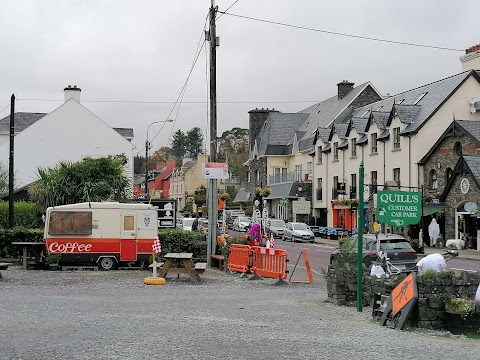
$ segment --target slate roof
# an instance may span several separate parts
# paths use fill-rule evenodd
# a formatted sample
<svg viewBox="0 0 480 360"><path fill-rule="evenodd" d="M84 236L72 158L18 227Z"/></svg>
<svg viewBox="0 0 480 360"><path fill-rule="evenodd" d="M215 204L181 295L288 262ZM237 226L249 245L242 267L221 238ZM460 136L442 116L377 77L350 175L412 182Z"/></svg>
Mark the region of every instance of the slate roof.
<svg viewBox="0 0 480 360"><path fill-rule="evenodd" d="M454 122L460 127L463 128L466 133L468 133L475 139L480 143L480 122L478 121L462 120L458 120Z"/></svg>
<svg viewBox="0 0 480 360"><path fill-rule="evenodd" d="M325 128L333 122L338 122L344 120L337 118L349 103L354 100L357 96L369 86L371 86L371 82L366 82L354 88L341 99L338 99L338 94L330 98L320 102L300 111L300 113L306 113L310 115L303 125L297 130L306 132L301 140L312 139L308 141L311 145L307 148L298 149L302 151L308 150L313 148L315 132L317 128ZM306 141L301 144L308 144Z"/></svg>
<svg viewBox="0 0 480 360"><path fill-rule="evenodd" d="M35 113L19 112L15 112L15 120L14 124L15 128L15 133L19 133L27 128L46 115L46 113ZM9 115L0 120L0 133L4 133L8 134L10 130L10 115Z"/></svg>
<svg viewBox="0 0 480 360"><path fill-rule="evenodd" d="M356 144L363 144L367 142L368 140L368 134L363 134L362 136L357 139Z"/></svg>
<svg viewBox="0 0 480 360"><path fill-rule="evenodd" d="M318 135L323 142L327 142L329 140L332 130L331 128L327 128L319 127L317 131L318 131Z"/></svg>
<svg viewBox="0 0 480 360"><path fill-rule="evenodd" d="M46 113L37 113L19 112L15 112L15 124L14 122L15 129L15 133L19 133L21 132L48 114ZM10 114L0 120L0 134L8 134L10 130ZM134 133L132 128L112 128L116 131L126 139L134 139Z"/></svg>
<svg viewBox="0 0 480 360"><path fill-rule="evenodd" d="M421 107L412 121L402 132L402 134L417 132L423 125L464 81L473 74L480 81L479 73L476 71L469 70L429 84L424 85L419 87L367 105L357 110L356 114L362 114L368 110L387 112L391 111L394 104L407 105L412 105L423 94L427 94L416 103Z"/></svg>
<svg viewBox="0 0 480 360"><path fill-rule="evenodd" d="M387 139L388 138L390 134L389 133L389 129L385 129L378 137L379 140Z"/></svg>
<svg viewBox="0 0 480 360"><path fill-rule="evenodd" d="M421 108L421 105L411 105L395 104L394 107L395 111L399 118L402 123L407 123L409 124L413 122Z"/></svg>
<svg viewBox="0 0 480 360"><path fill-rule="evenodd" d="M341 139L345 139L346 137L347 131L349 127L349 125L345 123L339 123L334 125L334 131L338 136Z"/></svg>
<svg viewBox="0 0 480 360"><path fill-rule="evenodd" d="M465 162L469 168L473 177L474 177L477 184L480 184L480 157L474 156L463 156L463 158Z"/></svg>
<svg viewBox="0 0 480 360"><path fill-rule="evenodd" d="M233 201L234 203L237 202L246 202L250 201L251 194L248 192L247 192L245 188L240 188L235 197Z"/></svg>
<svg viewBox="0 0 480 360"><path fill-rule="evenodd" d="M368 124L372 122L374 122L376 125L380 130L384 130L386 127L387 122L390 114L390 112L386 112L374 111L371 114ZM369 127L368 125L367 128Z"/></svg>
<svg viewBox="0 0 480 360"><path fill-rule="evenodd" d="M292 148L287 146L295 134L295 133L308 117L308 114L298 113L289 113L271 112L267 118L266 124L259 133L256 139L259 146L258 151L258 156L269 155L282 155L287 154L288 149ZM271 147L271 145L283 145L285 148L281 154L268 154L266 149L272 150L274 149L280 152L280 147Z"/></svg>
<svg viewBox="0 0 480 360"><path fill-rule="evenodd" d="M127 139L133 139L134 137L134 133L133 128L113 128L113 130L117 131L121 136Z"/></svg>
<svg viewBox="0 0 480 360"><path fill-rule="evenodd" d="M269 198L273 199L290 198L297 198L296 193L296 187L295 187L293 182L283 182L285 183L271 184L270 187L272 191L270 195L269 194Z"/></svg>
<svg viewBox="0 0 480 360"><path fill-rule="evenodd" d="M183 172L186 172L195 166L197 162L196 160L191 160L182 165L180 169L182 173Z"/></svg>
<svg viewBox="0 0 480 360"><path fill-rule="evenodd" d="M365 131L368 120L367 118L353 117L351 120L351 124L352 124L356 131L356 132L360 134L365 133Z"/></svg>
<svg viewBox="0 0 480 360"><path fill-rule="evenodd" d="M338 149L341 149L348 146L348 139L343 140L338 146Z"/></svg>

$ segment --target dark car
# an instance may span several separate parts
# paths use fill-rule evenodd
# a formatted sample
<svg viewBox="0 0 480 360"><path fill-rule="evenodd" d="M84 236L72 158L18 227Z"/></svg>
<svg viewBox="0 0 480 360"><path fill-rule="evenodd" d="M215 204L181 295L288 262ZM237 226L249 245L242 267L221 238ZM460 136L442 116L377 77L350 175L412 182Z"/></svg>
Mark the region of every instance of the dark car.
<svg viewBox="0 0 480 360"><path fill-rule="evenodd" d="M315 237L320 237L322 234L322 230L320 226L311 225L309 226L312 232L314 233Z"/></svg>
<svg viewBox="0 0 480 360"><path fill-rule="evenodd" d="M380 249L386 252L387 255L391 264L403 271L414 271L417 261L417 255L415 251L407 240L401 236L390 234L378 234L378 238L380 242ZM376 250L377 244L377 240L375 234L363 234L363 263L368 267L374 262L378 261L378 255ZM350 238L350 243L354 252L357 252L358 234ZM339 252L339 248L331 254L330 262L332 264L337 261L337 255Z"/></svg>

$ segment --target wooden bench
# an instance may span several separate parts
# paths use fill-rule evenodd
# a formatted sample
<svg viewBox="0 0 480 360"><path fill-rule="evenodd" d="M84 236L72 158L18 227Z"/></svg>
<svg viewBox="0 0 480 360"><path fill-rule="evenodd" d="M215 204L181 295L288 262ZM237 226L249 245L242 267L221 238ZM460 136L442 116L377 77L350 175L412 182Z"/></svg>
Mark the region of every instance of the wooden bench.
<svg viewBox="0 0 480 360"><path fill-rule="evenodd" d="M224 266L224 262L225 258L223 255L212 255L210 256L212 261L211 266L213 267L217 267L221 270L223 270Z"/></svg>
<svg viewBox="0 0 480 360"><path fill-rule="evenodd" d="M0 279L2 279L1 269L2 270L7 270L9 266L10 266L14 265L12 263L8 263L0 262Z"/></svg>
<svg viewBox="0 0 480 360"><path fill-rule="evenodd" d="M206 269L207 263L203 263L197 262L195 265L195 272L200 273L204 273Z"/></svg>

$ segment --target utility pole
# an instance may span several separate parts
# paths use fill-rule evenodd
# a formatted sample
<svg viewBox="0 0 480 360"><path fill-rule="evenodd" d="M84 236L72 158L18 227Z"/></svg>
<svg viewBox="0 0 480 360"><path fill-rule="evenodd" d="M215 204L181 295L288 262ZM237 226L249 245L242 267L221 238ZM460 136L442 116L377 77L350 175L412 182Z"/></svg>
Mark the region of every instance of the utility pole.
<svg viewBox="0 0 480 360"><path fill-rule="evenodd" d="M14 123L15 115L15 96L13 93L11 96L11 102L10 125L10 129L9 136L10 134L9 163L9 228L11 229L15 226L14 219L14 161L14 135L15 121Z"/></svg>
<svg viewBox="0 0 480 360"><path fill-rule="evenodd" d="M148 187L147 183L148 171L148 164L149 158L148 154L149 150L149 145L148 136L147 134L147 139L145 143L146 154L145 155L145 194L147 201L148 199ZM148 134L148 131L147 132Z"/></svg>
<svg viewBox="0 0 480 360"><path fill-rule="evenodd" d="M209 13L209 27L208 38L210 46L210 120L210 162L216 162L217 118L216 75L216 48L217 44L216 35L216 27L215 20L217 8L215 7L214 0L211 0L211 7ZM209 184L208 201L209 223L208 227L207 252L207 264L210 265L211 261L210 255L214 255L216 251L217 223L218 214L217 213L217 179L210 179Z"/></svg>

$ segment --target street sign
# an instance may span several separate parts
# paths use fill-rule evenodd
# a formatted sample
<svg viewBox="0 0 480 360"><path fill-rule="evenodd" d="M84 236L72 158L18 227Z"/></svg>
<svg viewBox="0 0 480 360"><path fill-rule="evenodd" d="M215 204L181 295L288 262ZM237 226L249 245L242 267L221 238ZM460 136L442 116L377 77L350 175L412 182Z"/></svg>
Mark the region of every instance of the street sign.
<svg viewBox="0 0 480 360"><path fill-rule="evenodd" d="M229 177L228 168L228 164L226 163L220 163L208 162L204 164L203 170L203 174L206 179L228 179Z"/></svg>
<svg viewBox="0 0 480 360"><path fill-rule="evenodd" d="M413 273L412 273L404 279L391 293L392 309L392 315L396 315L400 311L412 300L417 296L416 281Z"/></svg>
<svg viewBox="0 0 480 360"><path fill-rule="evenodd" d="M280 200L280 204L283 206L287 206L288 204L288 200L285 198L283 198Z"/></svg>
<svg viewBox="0 0 480 360"><path fill-rule="evenodd" d="M378 191L376 213L378 222L381 223L389 224L394 227L400 227L419 223L422 215L422 197L420 192L385 191Z"/></svg>
<svg viewBox="0 0 480 360"><path fill-rule="evenodd" d="M293 201L292 204L292 213L295 214L310 214L310 201Z"/></svg>

